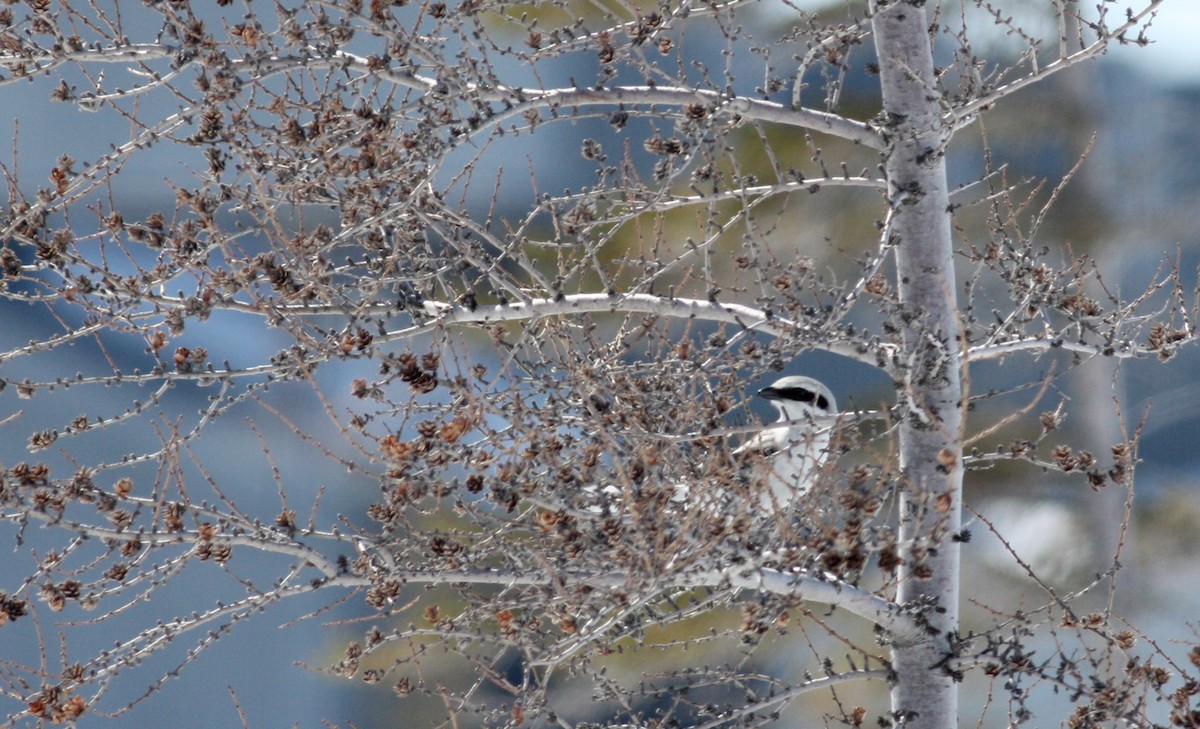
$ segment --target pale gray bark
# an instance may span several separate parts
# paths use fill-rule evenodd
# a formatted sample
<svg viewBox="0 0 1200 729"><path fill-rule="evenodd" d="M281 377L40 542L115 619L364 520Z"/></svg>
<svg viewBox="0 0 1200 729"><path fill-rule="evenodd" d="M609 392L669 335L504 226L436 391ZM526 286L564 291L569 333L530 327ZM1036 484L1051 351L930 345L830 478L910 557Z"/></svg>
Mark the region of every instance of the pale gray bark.
<svg viewBox="0 0 1200 729"><path fill-rule="evenodd" d="M921 606L931 634L925 642L893 647L892 711L908 727L957 727L957 691L951 675L937 668L950 651L957 626L959 594L959 548L953 537L960 528L962 469L960 430L963 391L944 145L948 135L942 125L926 15L921 2L880 2L872 3L872 23L878 56L889 145L885 153L889 192L896 213L893 222L899 289L904 321L903 352L893 367L910 410L900 430L900 455L903 483L899 484L901 541L909 547L900 571L899 604Z"/></svg>

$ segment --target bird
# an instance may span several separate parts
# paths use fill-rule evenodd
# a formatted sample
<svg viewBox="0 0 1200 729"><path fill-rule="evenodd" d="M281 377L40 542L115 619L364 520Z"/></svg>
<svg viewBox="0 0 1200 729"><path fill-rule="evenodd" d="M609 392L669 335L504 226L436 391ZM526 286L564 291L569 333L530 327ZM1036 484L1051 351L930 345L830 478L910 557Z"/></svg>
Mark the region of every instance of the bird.
<svg viewBox="0 0 1200 729"><path fill-rule="evenodd" d="M811 488L829 455L832 426L831 418L837 414L836 401L830 389L818 380L807 376L793 375L780 378L756 394L772 403L778 414L776 422L767 426L734 451L734 456L744 463L752 464L765 486L761 498L761 507L769 514L785 512Z"/></svg>
<svg viewBox="0 0 1200 729"><path fill-rule="evenodd" d="M750 485L752 492L762 491L757 503L741 489L701 487L701 482L680 482L667 487L666 514L698 513L724 517L739 513L767 517L786 513L798 499L810 489L827 458L834 418L837 413L836 401L830 389L818 380L805 376L785 376L756 393L771 403L779 414L775 423L767 425L732 452L736 482ZM627 494L615 485L586 484L577 491L584 499L571 505L552 502L541 503L542 508L564 508L577 517L590 519L613 514Z"/></svg>

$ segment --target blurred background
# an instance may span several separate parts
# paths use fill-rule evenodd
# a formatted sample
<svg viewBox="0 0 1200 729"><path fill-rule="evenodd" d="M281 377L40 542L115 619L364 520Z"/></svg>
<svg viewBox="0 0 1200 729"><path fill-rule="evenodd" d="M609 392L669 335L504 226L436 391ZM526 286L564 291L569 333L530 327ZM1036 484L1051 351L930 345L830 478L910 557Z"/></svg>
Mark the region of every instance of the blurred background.
<svg viewBox="0 0 1200 729"><path fill-rule="evenodd" d="M1052 186L1072 167L1095 135L1089 158L1053 210L1040 238L1067 258L1085 253L1095 258L1113 292L1140 292L1170 265L1178 264L1188 285L1195 286L1200 254L1200 66L1200 5L1168 0L1151 30L1149 48L1117 47L1100 59L1012 97L985 118L994 159L1007 165L1010 179L1048 179ZM1104 457L1125 431L1142 428L1134 517L1128 534L1118 529L1128 494L1111 489L1095 495L1083 483L1015 465L969 475L967 501L985 513L1021 557L1045 578L1069 590L1081 587L1110 566L1114 549L1122 549L1116 608L1163 643L1196 637L1187 626L1200 614L1197 473L1200 463L1200 348L1191 346L1164 363L1091 361L1075 366L1051 396L1070 413L1061 437ZM185 729L237 721L227 687L235 686L252 726L321 725L410 726L387 686L367 686L304 668L329 666L363 626L325 628L323 622L356 615L351 605L277 632L275 628L325 603L289 604L237 626L127 718L140 726ZM45 184L46 173L65 152L86 163L129 137L129 122L109 113L91 114L48 101L57 77L0 87L0 103L14 139L5 164L19 171L25 193ZM329 512L359 515L378 492L375 484L351 484L333 463L264 423L264 440L301 505L311 488L327 487ZM235 436L223 437L220 422L197 445L197 455L219 483L262 482L238 499L243 507L270 510L278 498L258 440L245 438L243 413ZM164 178L182 181L203 162L167 145L135 157L115 181L111 194L130 220L176 204ZM148 615L168 616L197 610L196 595L228 578L200 569L194 577L160 589L153 602L113 618L95 643L73 642L72 651L101 650L145 624ZM984 525L977 524L965 554L967 593L985 602L996 595L1022 595L1022 573ZM830 386L844 407L876 408L894 398L888 378L863 368L841 366L831 355L806 354L792 368L818 377ZM241 363L265 360L289 340L263 332L259 321L220 315L190 335L189 346L206 346ZM579 129L564 124L536 137L541 190L576 188L595 180L590 167L561 163L578 159ZM37 410L25 413L19 432L60 426L79 413L82 396L89 412L113 415L129 407L129 392L93 389L39 395ZM0 527L8 557L0 558L0 589L14 594L31 570L28 548L50 549L54 534L31 529L18 547L12 526ZM55 328L49 312L0 300L0 346L7 350ZM979 394L1037 380L1050 363L1017 358L972 369L972 391ZM141 353L106 352L83 342L54 352L53 369L68 377L111 355L118 361ZM974 181L982 170L978 138L965 132L950 153L952 186ZM0 661L37 665L35 636L19 624L0 629ZM842 109L869 108L878 92L862 69L871 59L864 49L843 89ZM820 215L860 215L859 220L824 220L823 232L867 230L878 213L875 199L859 207L823 205ZM321 436L320 402L291 390L275 404ZM180 388L168 394L154 412L196 412L209 394L203 387ZM788 23L788 6L768 2L746 12L746 23L773 33ZM1021 389L979 402L976 417L985 420L1029 403L1033 392ZM180 651L109 697L130 701L184 656ZM0 375L11 382L44 374L48 359L22 358L0 364ZM26 441L0 432L0 464L6 467L28 459ZM130 427L120 434L127 453L156 448L153 429ZM802 252L834 270L848 265L848 258L816 245ZM12 386L0 393L0 419L27 407ZM977 25L977 42L994 42L994 56L1010 50L1005 38ZM341 368L326 391L347 394L346 382L361 374ZM147 97L142 111L152 117L156 103L169 114L171 99ZM987 700L982 693L965 696L966 718ZM547 84L562 83L578 71L566 63ZM520 161L534 150L515 148L507 162ZM1003 726L1001 712L990 715L984 726ZM89 615L66 612L60 618L85 621ZM53 646L54 625L40 626Z"/></svg>

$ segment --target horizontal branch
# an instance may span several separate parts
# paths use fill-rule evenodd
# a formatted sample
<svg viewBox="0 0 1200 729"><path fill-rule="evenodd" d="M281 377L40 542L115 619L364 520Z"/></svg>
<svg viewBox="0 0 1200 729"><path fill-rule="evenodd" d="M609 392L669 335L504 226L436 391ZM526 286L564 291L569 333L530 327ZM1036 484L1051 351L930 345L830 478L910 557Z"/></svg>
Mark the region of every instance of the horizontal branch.
<svg viewBox="0 0 1200 729"><path fill-rule="evenodd" d="M874 149L884 149L883 138L871 125L835 114L811 109L797 108L769 101L728 95L711 90L660 86L613 86L605 88L581 88L539 89L516 87L503 84L487 87L472 83L461 83L457 92L477 97L481 101L510 104L519 102L486 121L493 126L509 118L520 117L533 108L623 104L636 104L680 106L699 104L711 107L717 113L805 128L843 138ZM332 57L339 65L352 67L403 86L429 91L439 86L436 81L408 71L395 71L389 68L381 69L367 59L339 50ZM270 59L271 73L278 69L277 59ZM320 63L320 59L311 59L307 64Z"/></svg>
<svg viewBox="0 0 1200 729"><path fill-rule="evenodd" d="M697 299L665 297L648 294L612 294L594 293L561 296L555 299L533 298L517 303L470 307L427 301L424 305L426 312L436 317L432 321L390 333L380 339L384 341L395 341L445 325L529 320L547 316L565 316L592 313L633 313L652 314L681 319L693 319L734 324L749 330L776 337L814 330L810 325L775 316L769 312L744 305ZM811 348L830 352L876 366L877 358L861 345L848 342L826 341L811 344Z"/></svg>
<svg viewBox="0 0 1200 729"><path fill-rule="evenodd" d="M846 139L874 149L883 149L882 136L869 124L831 113L811 109L797 108L769 101L728 95L713 90L658 86L615 86L603 88L532 89L499 84L490 88L467 82L457 93L474 96L485 102L502 103L511 106L487 120L493 126L513 117L520 117L532 108L571 106L634 104L679 106L698 104L712 108L715 113L809 129ZM330 68L350 68L397 85L429 92L438 87L438 81L409 71L384 68L366 58L340 50L329 55L320 53L239 58L229 61L234 69L247 72L258 80L295 69ZM146 43L52 52L37 48L22 54L0 55L0 65L31 62L43 65L34 72L43 73L64 62L85 63L143 62L177 57L180 48L170 44ZM190 58L183 66L172 71L176 73L198 61ZM129 95L128 90L110 96Z"/></svg>
<svg viewBox="0 0 1200 729"><path fill-rule="evenodd" d="M714 579L724 576L733 587L762 590L772 594L791 596L840 608L869 621L886 631L891 642L896 645L911 645L927 639L929 634L912 615L896 604L860 588L839 581L784 572L762 567L759 572L732 574L713 572L698 575L696 586L711 584Z"/></svg>
<svg viewBox="0 0 1200 729"><path fill-rule="evenodd" d="M1165 350L1148 346L1139 346L1127 341L1117 344L1092 343L1068 340L1060 337L1037 336L998 343L982 345L968 349L967 356L970 361L982 361L996 359L1018 352L1031 350L1040 351L1062 350L1087 355L1129 359L1163 355ZM1200 336L1194 334L1171 343L1171 350L1200 340Z"/></svg>
<svg viewBox="0 0 1200 729"><path fill-rule="evenodd" d="M651 201L623 200L619 201L619 205L635 208L634 213L639 214L643 211L634 207L636 202L652 207L655 212L691 205L708 204L731 200L744 202L751 198L760 199L780 194L787 194L800 191L812 193L823 187L860 187L887 190L887 180L847 175L842 177L817 177L809 179L765 185L742 187L719 192L699 195L683 195L667 192L660 197ZM575 195L570 197L557 198L550 202L563 203L586 199L586 195Z"/></svg>
<svg viewBox="0 0 1200 729"><path fill-rule="evenodd" d="M528 99L488 121L498 123L509 117L520 116L531 108L615 104L636 104L682 106L697 104L711 106L716 113L734 115L746 120L771 122L788 126L805 128L846 139L873 149L882 149L885 144L882 137L871 125L835 114L804 108L796 109L779 103L744 97L730 97L712 90L657 86L616 86L602 89L579 88L538 90L534 89L518 90Z"/></svg>
<svg viewBox="0 0 1200 729"><path fill-rule="evenodd" d="M587 293L561 296L557 298L531 298L521 302L470 307L431 301L424 302L424 309L433 319L375 338L380 344L409 338L444 326L494 323L530 320L551 316L568 316L595 313L630 314L638 313L732 324L773 337L795 335L811 329L810 325L773 315L764 310L740 304L646 294ZM1039 336L970 347L967 352L968 361L987 361L1024 351L1066 351L1087 355L1132 359L1162 355L1164 350L1125 342L1116 345L1075 341L1059 337ZM120 381L142 383L166 379L205 380L228 376L248 377L278 371L275 365L259 365L233 373L202 371L187 373L159 371L121 375ZM344 307L304 304L269 306L225 300L220 308L259 315L269 312L284 315L320 315L345 312ZM810 348L846 357L875 367L879 367L879 355L862 344L843 341L806 342ZM385 313L392 310L391 305L376 304L360 308L356 313ZM1192 335L1171 343L1172 349L1200 341L1200 335ZM112 379L98 377L73 379L71 384L106 383ZM182 300L167 296L158 296L166 304L180 304ZM890 347L882 342L875 347Z"/></svg>
<svg viewBox="0 0 1200 729"><path fill-rule="evenodd" d="M195 530L183 530L176 532L136 529L120 529L68 519L55 512L20 506L10 512L0 512L0 521L21 523L31 518L41 522L50 527L55 527L90 538L116 543L135 542L148 547L181 546L193 547L205 542L220 545L238 546L260 551L281 554L291 557L320 571L328 580L339 575L339 570L334 561L327 558L319 551L300 542L280 534L270 536L249 534L221 534L205 539Z"/></svg>
<svg viewBox="0 0 1200 729"><path fill-rule="evenodd" d="M595 313L646 314L731 324L775 338L808 333L805 348L825 351L878 368L891 345L881 342L867 344L818 338L813 326L773 315L767 311L739 304L697 299L665 297L648 294L619 294L592 293L546 298L530 298L521 302L470 307L429 300L424 303L424 311L433 319L376 337L375 344L384 344L410 338L446 326L531 320L551 316L568 316ZM210 385L220 380L253 378L305 370L323 363L327 357L314 356L310 360L282 363L264 363L238 369L199 368L193 371L171 370L162 362L147 370L42 381L9 381L13 385L36 389L60 386L135 384L175 381L192 381ZM219 309L259 316L315 317L334 314L355 315L390 315L396 313L396 305L379 303L359 306L339 306L315 304L273 304L244 302L231 299L220 302ZM59 341L36 343L0 354L9 357L50 348ZM145 298L169 307L186 305L186 299L162 294L152 294ZM74 332L63 340L78 338Z"/></svg>
<svg viewBox="0 0 1200 729"><path fill-rule="evenodd" d="M886 631L891 642L900 645L910 645L928 639L928 633L914 615L892 602L855 586L835 580L766 568L751 569L733 568L729 570L715 570L663 575L655 586L664 590L679 588L731 586L735 588L768 592L837 607L871 622ZM584 573L568 574L465 569L461 570L397 570L389 575L406 583L423 584L475 584L505 586L542 586L566 581L575 584L585 584L594 588L628 588L631 575L621 571L594 574Z"/></svg>
<svg viewBox="0 0 1200 729"><path fill-rule="evenodd" d="M24 63L48 63L68 61L78 63L112 63L139 62L160 59L173 59L181 48L172 45L157 43L130 44L50 51L31 46L27 49L0 54L0 66L8 66Z"/></svg>
<svg viewBox="0 0 1200 729"><path fill-rule="evenodd" d="M789 596L842 608L885 629L894 642L920 641L926 633L913 616L892 602L857 587L833 578L819 577L767 568L731 568L727 570L712 570L662 575L660 589L727 586ZM363 587L372 585L372 578L344 574L318 550L281 535L218 534L206 539L195 530L170 533L140 530L124 530L65 519L60 515L36 509L20 509L3 515L4 520L17 521L31 517L50 526L98 539L115 542L136 541L145 546L189 546L210 542L287 555L322 572L325 576L314 584ZM630 576L624 572L559 574L548 572L519 572L500 570L405 570L392 568L387 575L405 582L424 584L469 584L542 586L558 582L563 578L597 587L623 587L629 584Z"/></svg>

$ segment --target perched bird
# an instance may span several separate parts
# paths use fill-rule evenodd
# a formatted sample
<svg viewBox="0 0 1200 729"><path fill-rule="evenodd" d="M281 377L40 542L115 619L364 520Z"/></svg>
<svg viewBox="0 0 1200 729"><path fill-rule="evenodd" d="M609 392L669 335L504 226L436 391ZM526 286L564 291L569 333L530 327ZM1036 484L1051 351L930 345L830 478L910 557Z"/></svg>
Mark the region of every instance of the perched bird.
<svg viewBox="0 0 1200 729"><path fill-rule="evenodd" d="M734 455L758 469L767 486L762 497L762 504L767 514L783 511L810 489L827 457L832 427L831 417L837 414L836 402L830 389L817 380L806 376L786 376L759 391L758 395L770 401L779 414L776 424L767 426L735 451Z"/></svg>
<svg viewBox="0 0 1200 729"><path fill-rule="evenodd" d="M745 496L738 496L739 489L726 489L714 482L715 488L706 483L678 482L666 489L667 513L700 513L729 515L748 512L763 517L785 512L801 496L810 489L828 455L828 449L837 409L832 392L818 380L804 376L788 376L759 391L758 395L770 401L779 413L778 421L765 427L733 452L737 481L757 487L763 494L757 504L746 503ZM584 500L566 508L583 519L612 514L628 495L624 489L613 484L602 485L588 484L577 490ZM545 508L563 508L561 502L542 503Z"/></svg>

